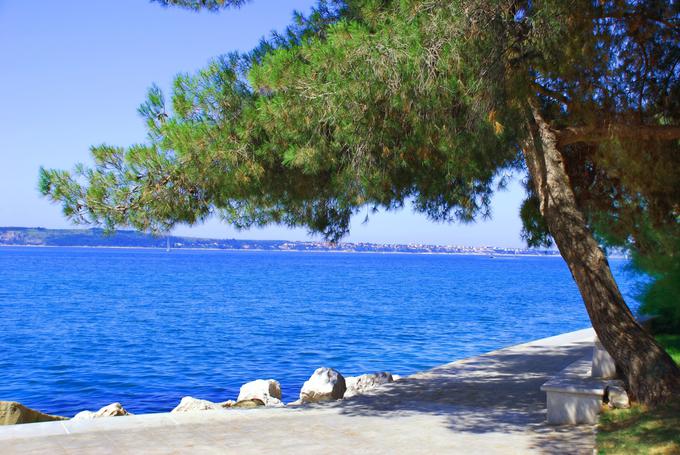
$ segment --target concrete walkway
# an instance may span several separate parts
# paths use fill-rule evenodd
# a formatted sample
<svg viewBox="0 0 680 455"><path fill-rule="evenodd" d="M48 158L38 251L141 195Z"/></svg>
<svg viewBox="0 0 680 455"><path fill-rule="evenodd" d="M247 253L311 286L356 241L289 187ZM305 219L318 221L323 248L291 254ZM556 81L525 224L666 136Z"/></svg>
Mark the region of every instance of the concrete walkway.
<svg viewBox="0 0 680 455"><path fill-rule="evenodd" d="M91 421L64 421L0 427L0 453L5 454L47 453L52 454L163 454L338 453L374 454L379 453L459 453L463 454L592 453L594 446L594 426L552 427L545 424L545 394L539 391L541 384L572 362L591 354L594 336L591 328L500 350L449 364L405 378L384 387L377 393L322 406L281 409L207 411L181 414L155 414L108 418Z"/></svg>

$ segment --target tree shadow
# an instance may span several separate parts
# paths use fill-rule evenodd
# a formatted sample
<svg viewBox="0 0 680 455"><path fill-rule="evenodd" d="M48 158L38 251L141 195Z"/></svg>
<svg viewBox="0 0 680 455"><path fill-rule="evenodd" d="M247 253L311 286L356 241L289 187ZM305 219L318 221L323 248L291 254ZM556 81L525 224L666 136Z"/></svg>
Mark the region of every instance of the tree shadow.
<svg viewBox="0 0 680 455"><path fill-rule="evenodd" d="M372 394L355 397L333 404L341 414L351 416L375 416L390 418L424 413L443 417L449 430L477 434L530 432L536 449L552 453L579 453L581 445L586 451L592 451L594 426L590 425L563 427L547 426L546 421L546 394L540 391L540 386L571 363L592 354L593 342L578 342L561 346L526 345L519 348L508 348L470 359L452 363L387 384Z"/></svg>

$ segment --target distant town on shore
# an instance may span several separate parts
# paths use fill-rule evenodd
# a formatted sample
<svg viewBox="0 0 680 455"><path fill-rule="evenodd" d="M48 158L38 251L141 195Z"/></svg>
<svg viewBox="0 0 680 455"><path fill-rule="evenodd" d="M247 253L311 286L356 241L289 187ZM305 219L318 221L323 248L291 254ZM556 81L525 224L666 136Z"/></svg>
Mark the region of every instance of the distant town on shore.
<svg viewBox="0 0 680 455"><path fill-rule="evenodd" d="M81 229L57 229L18 227L0 227L0 246L91 247L182 249L256 250L277 251L363 252L402 253L474 254L483 255L510 255L559 256L559 251L548 249L509 248L490 246L469 246L447 245L369 243L365 242L355 243L347 242L331 243L323 241L250 240L201 238L178 236L157 236L133 230L119 230L112 234L108 234L101 228Z"/></svg>

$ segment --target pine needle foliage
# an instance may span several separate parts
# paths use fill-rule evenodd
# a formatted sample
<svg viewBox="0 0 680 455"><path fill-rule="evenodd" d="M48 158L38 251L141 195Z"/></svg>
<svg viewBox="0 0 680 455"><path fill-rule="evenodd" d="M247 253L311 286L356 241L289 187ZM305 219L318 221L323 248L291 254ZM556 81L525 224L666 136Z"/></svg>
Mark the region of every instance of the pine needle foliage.
<svg viewBox="0 0 680 455"><path fill-rule="evenodd" d="M196 11L206 10L215 12L221 9L225 9L231 7L240 7L250 0L150 0L160 4L165 7L171 6L174 7L179 7Z"/></svg>
<svg viewBox="0 0 680 455"><path fill-rule="evenodd" d="M433 220L467 222L490 215L490 198L495 190L494 181L511 170L524 170L519 146L527 135L527 97L536 97L565 141L564 152L574 191L591 226L604 241L643 251L660 250L647 233L657 230L677 235L680 195L678 142L643 133L649 129L680 124L680 37L678 2L651 1L379 0L348 1L322 0L309 15L296 14L290 28L265 40L248 54L219 56L197 74L179 74L168 99L154 86L139 110L148 128L148 142L128 147L104 145L92 147L93 167L79 166L72 171L42 170L40 187L45 195L63 204L65 215L78 222L164 232L178 223L196 223L215 213L239 228L274 223L305 227L335 241L347 233L350 216L365 208L394 210L410 202ZM527 240L531 245L550 244L550 238L530 190L522 212ZM159 1L163 4L210 10L243 5L243 1ZM622 134L626 129L642 132L638 135Z"/></svg>

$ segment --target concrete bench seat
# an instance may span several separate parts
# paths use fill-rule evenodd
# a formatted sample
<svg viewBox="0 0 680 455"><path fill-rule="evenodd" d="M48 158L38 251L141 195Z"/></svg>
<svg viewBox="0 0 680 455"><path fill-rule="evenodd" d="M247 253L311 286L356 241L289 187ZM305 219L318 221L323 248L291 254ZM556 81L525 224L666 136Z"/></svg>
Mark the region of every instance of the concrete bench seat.
<svg viewBox="0 0 680 455"><path fill-rule="evenodd" d="M601 410L607 389L613 386L621 387L624 383L619 380L592 377L592 361L588 357L571 364L542 386L541 390L547 393L547 420L549 424L557 425L572 424L591 424L597 422L597 417Z"/></svg>

